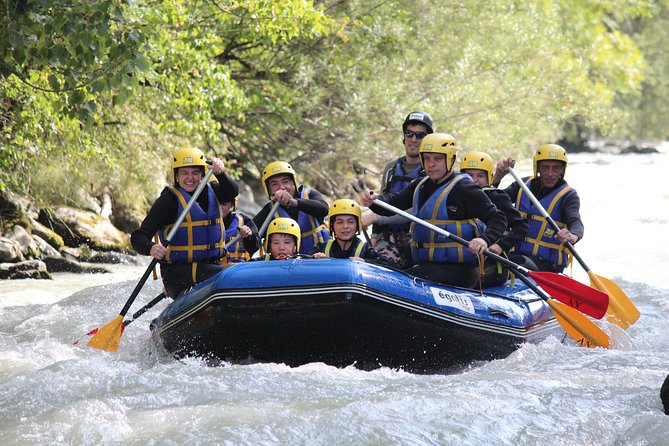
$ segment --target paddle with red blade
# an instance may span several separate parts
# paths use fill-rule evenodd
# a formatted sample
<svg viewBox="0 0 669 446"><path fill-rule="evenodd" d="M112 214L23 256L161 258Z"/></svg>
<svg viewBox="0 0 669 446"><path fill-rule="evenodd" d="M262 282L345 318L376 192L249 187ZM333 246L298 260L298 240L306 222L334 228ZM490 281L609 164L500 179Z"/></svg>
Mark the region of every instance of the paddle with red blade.
<svg viewBox="0 0 669 446"><path fill-rule="evenodd" d="M608 305L608 295L598 290L583 284L567 276L549 272L539 272L531 271L509 260L490 251L486 250L483 254L505 265L517 275L530 277L550 294L553 298L595 318L600 319L606 312ZM379 200L374 200L374 203L425 226L467 247L469 242L461 238L408 213Z"/></svg>
<svg viewBox="0 0 669 446"><path fill-rule="evenodd" d="M571 243L567 242L565 245L570 252L589 275L591 286L607 294L609 298L609 304L607 311L610 315L607 320L625 329L636 321L640 317L640 313L636 307L619 286L609 279L598 275L591 271L582 258L580 257ZM554 220L537 199L525 183L511 167L509 171L519 185L527 195L534 205L555 231L559 231L560 229Z"/></svg>
<svg viewBox="0 0 669 446"><path fill-rule="evenodd" d="M585 298L566 287L564 279L559 279L561 283L551 280L552 276L549 274L532 272L509 260L486 249L483 254L496 260L506 265L531 289L547 302L553 311L558 321L569 335L581 345L587 347L594 347L598 346L608 348L610 343L609 336L580 312L581 308L603 316L608 305L608 296L600 291L586 286L566 276L559 276L577 283L587 288L580 290L588 296ZM385 209L392 211L447 237L452 240L465 246L469 245L468 241L430 223L380 200L374 198L373 203ZM551 299L552 295L548 295L528 279L528 276L533 278L538 277L545 283L550 283L556 293L567 300L566 305L575 304L579 306L578 311Z"/></svg>

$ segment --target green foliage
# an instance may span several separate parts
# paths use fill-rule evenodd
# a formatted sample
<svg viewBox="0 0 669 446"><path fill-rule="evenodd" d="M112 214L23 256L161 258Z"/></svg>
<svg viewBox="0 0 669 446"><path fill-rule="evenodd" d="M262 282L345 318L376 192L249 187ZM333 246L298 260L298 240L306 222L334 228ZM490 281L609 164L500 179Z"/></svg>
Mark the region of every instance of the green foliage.
<svg viewBox="0 0 669 446"><path fill-rule="evenodd" d="M617 122L611 132L615 136L633 139L669 140L669 61L666 52L666 43L669 39L669 1L654 2L651 14L640 17L636 20L627 22L626 33L632 37L643 53L646 63L644 71L644 80L637 94L618 94L616 100L617 106L627 112L624 118Z"/></svg>
<svg viewBox="0 0 669 446"><path fill-rule="evenodd" d="M143 209L153 200L165 180L170 152L183 145L197 146L226 159L233 172L250 181L266 163L279 159L294 163L302 182L310 183L328 195L347 195L349 180L368 172L374 178L387 160L402 153L400 125L410 110L423 109L434 115L437 130L455 135L463 150L482 149L497 154L521 155L534 145L557 139L565 124L573 121L598 130L649 134L665 125L668 115L646 93L669 96L669 69L662 51L668 28L666 2L547 0L512 2L504 0L444 2L439 0L369 2L365 0L228 0L220 3L185 0L123 2L119 0L9 0L3 3L0 25L0 187L9 187L51 204L81 200L76 188L64 189L61 185L75 183L94 197L108 191L119 204ZM642 119L652 113L655 121Z"/></svg>

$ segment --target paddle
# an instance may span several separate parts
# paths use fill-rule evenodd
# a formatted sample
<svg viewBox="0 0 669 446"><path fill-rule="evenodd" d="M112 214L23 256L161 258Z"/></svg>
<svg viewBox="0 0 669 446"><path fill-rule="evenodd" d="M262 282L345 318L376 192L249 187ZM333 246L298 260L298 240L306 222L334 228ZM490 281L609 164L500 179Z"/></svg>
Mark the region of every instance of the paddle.
<svg viewBox="0 0 669 446"><path fill-rule="evenodd" d="M600 319L606 312L608 305L608 296L604 293L581 283L569 277L551 272L539 272L531 271L509 260L486 249L484 254L507 266L517 275L530 277L555 299L595 318ZM467 241L408 213L379 200L374 200L375 204L397 213L421 224L426 225L431 229L444 235L461 244L468 246Z"/></svg>
<svg viewBox="0 0 669 446"><path fill-rule="evenodd" d="M272 215L275 213L279 205L279 201L275 201L266 218L262 226L259 231L259 236L262 240L264 233L271 222L274 219Z"/></svg>
<svg viewBox="0 0 669 446"><path fill-rule="evenodd" d="M591 286L607 294L609 298L609 304L607 311L610 315L607 320L625 329L635 322L640 316L639 311L628 297L619 286L609 279L595 274L586 264L583 259L579 256L574 247L569 241L564 244L570 252L589 275ZM547 220L555 231L559 231L560 228L547 212L525 183L511 167L509 171L519 185L528 196L534 205Z"/></svg>
<svg viewBox="0 0 669 446"><path fill-rule="evenodd" d="M161 293L133 314L131 318L123 321L121 331L122 332L125 327L134 321L150 309L156 305L166 297L165 293ZM276 209L278 207L278 203L275 204L270 212L270 215L259 232L259 237L262 237L270 221L272 220L271 215ZM224 248L227 248L241 239L242 239L242 235L240 234L225 244ZM86 336L90 336L94 335L100 331L98 327L86 333ZM72 345L78 345L80 339L77 339Z"/></svg>
<svg viewBox="0 0 669 446"><path fill-rule="evenodd" d="M497 255L486 249L483 254L496 260L508 266L523 282L546 302L554 312L556 319L570 336L583 346L588 347L609 347L609 336L581 313L550 298L551 296L531 282L527 276L531 277L536 281L535 276L547 283L550 281L547 276L530 271L503 257ZM469 242L413 215L377 199L373 199L373 203L388 210L392 211L447 237L452 240L468 247ZM573 294L568 288L562 289L564 285L560 285L555 288L566 297ZM589 310L598 310L603 315L601 309L602 305L596 306L587 304ZM597 290L591 289L595 294L593 298L593 303L600 300L596 293L607 295ZM578 303L579 307L585 306ZM602 307L606 309L606 303Z"/></svg>
<svg viewBox="0 0 669 446"><path fill-rule="evenodd" d="M92 347L107 351L117 351L122 333L123 319L145 283L158 261L154 257L132 292L128 300L117 317L112 321L98 330L96 334L92 337L86 345ZM171 240L204 188L207 186L209 180L213 174L213 169L210 169L202 180L192 196L186 207L181 214L166 237L164 246L168 247Z"/></svg>

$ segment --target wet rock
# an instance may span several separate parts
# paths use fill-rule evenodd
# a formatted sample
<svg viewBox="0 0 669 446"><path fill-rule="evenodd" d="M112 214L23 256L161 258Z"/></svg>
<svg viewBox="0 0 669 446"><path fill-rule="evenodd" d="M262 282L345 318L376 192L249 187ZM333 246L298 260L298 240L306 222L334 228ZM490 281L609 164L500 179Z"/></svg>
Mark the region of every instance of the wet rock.
<svg viewBox="0 0 669 446"><path fill-rule="evenodd" d="M109 251L132 252L129 236L115 227L109 220L93 212L67 207L60 207L51 212L41 211L39 221L44 225L51 228L62 237L66 246L75 247L85 244L96 250Z"/></svg>
<svg viewBox="0 0 669 446"><path fill-rule="evenodd" d="M20 262L25 260L25 259L22 253L20 244L14 240L4 237L0 237L0 262Z"/></svg>
<svg viewBox="0 0 669 446"><path fill-rule="evenodd" d="M39 248L41 257L61 257L61 253L52 246L45 240L39 236L33 233L32 237L35 242Z"/></svg>
<svg viewBox="0 0 669 446"><path fill-rule="evenodd" d="M642 145L640 146L636 144L631 144L627 146L620 149L620 154L644 154L659 153L658 149L649 145Z"/></svg>
<svg viewBox="0 0 669 446"><path fill-rule="evenodd" d="M139 256L135 255L131 255L119 252L112 251L102 252L98 251L94 251L86 260L87 262L92 263L122 264L127 265L138 265L143 263Z"/></svg>
<svg viewBox="0 0 669 446"><path fill-rule="evenodd" d="M116 207L113 213L111 214L110 219L114 226L128 234L139 228L145 216L145 212L141 212L133 209L122 207Z"/></svg>
<svg viewBox="0 0 669 446"><path fill-rule="evenodd" d="M26 261L11 263L0 263L0 279L50 279L52 278L48 271L45 263L39 260L28 260Z"/></svg>
<svg viewBox="0 0 669 446"><path fill-rule="evenodd" d="M33 236L38 236L51 246L59 252L65 245L61 236L59 236L56 232L34 219L31 219L30 222Z"/></svg>
<svg viewBox="0 0 669 446"><path fill-rule="evenodd" d="M18 195L9 190L0 191L0 204L1 214L5 216L12 216L25 215L31 218L36 218L39 209L31 199Z"/></svg>
<svg viewBox="0 0 669 446"><path fill-rule="evenodd" d="M5 233L6 237L17 242L20 246L21 252L24 258L38 258L40 254L40 249L35 241L25 228L15 225L10 232Z"/></svg>
<svg viewBox="0 0 669 446"><path fill-rule="evenodd" d="M59 257L45 257L44 260L46 267L50 272L59 272L82 273L90 273L94 274L99 273L110 273L110 269L95 265L86 265L65 256Z"/></svg>

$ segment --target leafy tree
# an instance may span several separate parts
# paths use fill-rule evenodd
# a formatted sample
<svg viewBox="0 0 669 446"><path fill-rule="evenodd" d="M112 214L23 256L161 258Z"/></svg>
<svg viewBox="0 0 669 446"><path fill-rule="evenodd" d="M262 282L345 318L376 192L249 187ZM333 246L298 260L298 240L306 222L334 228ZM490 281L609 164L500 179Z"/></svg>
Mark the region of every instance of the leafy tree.
<svg viewBox="0 0 669 446"><path fill-rule="evenodd" d="M0 187L10 186L52 203L76 201L78 194L53 187L53 183L74 182L89 193L111 192L118 202L143 208L154 198L167 173L168 153L178 146L195 145L228 159L235 173L251 183L265 164L278 158L294 164L303 182L310 182L329 195L347 194L350 180L364 174L375 180L384 161L402 153L399 125L410 110L423 109L434 115L438 130L453 134L464 150L472 148L522 155L527 146L557 139L565 123L577 117L586 126L607 132L623 119L647 75L644 52L651 56L653 69L661 70L661 57L650 38L666 20L666 8L647 2L552 0L522 2L463 0L458 2L381 0L258 0L131 2L100 0L82 3L71 0L6 0L0 26Z"/></svg>

